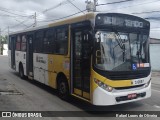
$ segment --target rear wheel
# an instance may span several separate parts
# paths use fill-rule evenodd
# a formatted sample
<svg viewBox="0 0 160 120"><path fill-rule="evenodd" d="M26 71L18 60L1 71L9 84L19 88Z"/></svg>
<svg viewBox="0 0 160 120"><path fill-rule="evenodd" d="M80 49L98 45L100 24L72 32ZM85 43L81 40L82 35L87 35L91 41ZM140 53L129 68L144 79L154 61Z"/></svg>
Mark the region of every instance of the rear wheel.
<svg viewBox="0 0 160 120"><path fill-rule="evenodd" d="M67 81L64 77L60 77L58 80L58 95L61 99L66 100L68 100L69 96L69 89Z"/></svg>
<svg viewBox="0 0 160 120"><path fill-rule="evenodd" d="M20 63L19 70L19 75L21 79L24 79L24 72L23 67Z"/></svg>

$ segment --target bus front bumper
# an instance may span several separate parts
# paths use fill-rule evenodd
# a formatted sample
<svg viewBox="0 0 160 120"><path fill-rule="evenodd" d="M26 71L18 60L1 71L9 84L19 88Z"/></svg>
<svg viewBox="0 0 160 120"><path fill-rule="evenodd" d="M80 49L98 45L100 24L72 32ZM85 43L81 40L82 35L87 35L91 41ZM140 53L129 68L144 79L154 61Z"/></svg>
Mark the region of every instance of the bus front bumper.
<svg viewBox="0 0 160 120"><path fill-rule="evenodd" d="M114 93L105 91L105 90L99 87L96 88L93 93L93 105L105 106L109 105L113 105L126 103L140 100L148 98L151 96L151 81L149 85L148 86L148 87L136 90L131 91L127 90L122 92L116 92ZM134 98L130 98L127 96L131 95L135 95L136 93L136 97Z"/></svg>

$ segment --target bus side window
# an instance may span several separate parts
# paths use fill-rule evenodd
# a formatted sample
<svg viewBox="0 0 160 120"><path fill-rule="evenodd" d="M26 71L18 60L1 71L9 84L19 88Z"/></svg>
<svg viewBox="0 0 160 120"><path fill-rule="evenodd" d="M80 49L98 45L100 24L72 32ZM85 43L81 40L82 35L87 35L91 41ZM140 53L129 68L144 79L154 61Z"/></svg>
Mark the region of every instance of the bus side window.
<svg viewBox="0 0 160 120"><path fill-rule="evenodd" d="M53 53L55 47L54 46L54 30L53 29L49 29L45 32L45 36L43 40L44 49L44 53Z"/></svg>
<svg viewBox="0 0 160 120"><path fill-rule="evenodd" d="M67 54L68 50L68 33L67 29L63 28L59 28L58 30L57 28L56 35L56 42L55 40L56 44L56 51L54 51L58 54Z"/></svg>
<svg viewBox="0 0 160 120"><path fill-rule="evenodd" d="M35 46L34 51L37 53L43 52L43 42L44 32L42 31L37 31L35 35Z"/></svg>
<svg viewBox="0 0 160 120"><path fill-rule="evenodd" d="M24 35L22 36L21 47L21 51L26 51L26 36Z"/></svg>
<svg viewBox="0 0 160 120"><path fill-rule="evenodd" d="M16 50L19 51L21 50L21 37L22 36L18 35L16 41Z"/></svg>

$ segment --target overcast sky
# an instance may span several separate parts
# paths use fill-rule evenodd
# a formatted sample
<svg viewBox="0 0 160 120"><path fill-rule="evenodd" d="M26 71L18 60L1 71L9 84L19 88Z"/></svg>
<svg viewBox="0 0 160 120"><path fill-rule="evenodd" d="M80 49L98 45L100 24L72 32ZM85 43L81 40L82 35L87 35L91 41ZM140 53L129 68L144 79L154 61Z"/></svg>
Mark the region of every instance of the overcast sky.
<svg viewBox="0 0 160 120"><path fill-rule="evenodd" d="M2 34L3 34L7 33L8 29L7 30L8 26L10 31L24 30L25 29L33 26L34 21L34 17L33 16L36 11L37 17L37 25L41 25L49 23L47 22L46 21L64 17L78 12L80 11L75 7L76 5L80 10L84 10L86 9L86 5L85 0L70 0L75 6L65 0L0 0L0 23ZM160 38L160 4L160 0L134 0L132 1L114 4L110 4L103 6L99 6L97 7L97 11L108 12L114 12L130 14L154 11L159 11L159 12L146 13L140 14L133 14L143 18L154 17L158 18L156 19L148 19L151 23L151 31L150 36L154 38ZM108 3L113 2L122 1L126 1L124 0L98 0L98 4Z"/></svg>

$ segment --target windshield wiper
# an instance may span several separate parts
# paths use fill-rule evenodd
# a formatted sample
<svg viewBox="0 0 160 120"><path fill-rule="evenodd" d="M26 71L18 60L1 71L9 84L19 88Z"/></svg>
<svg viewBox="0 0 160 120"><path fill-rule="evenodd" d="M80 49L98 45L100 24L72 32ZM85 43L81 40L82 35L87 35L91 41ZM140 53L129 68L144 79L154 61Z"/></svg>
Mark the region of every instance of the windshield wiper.
<svg viewBox="0 0 160 120"><path fill-rule="evenodd" d="M118 35L118 39L115 40L119 43L118 44L122 50L123 52L123 62L125 59L125 44L124 44L122 39L121 38L120 34L117 32L116 33L117 37Z"/></svg>

